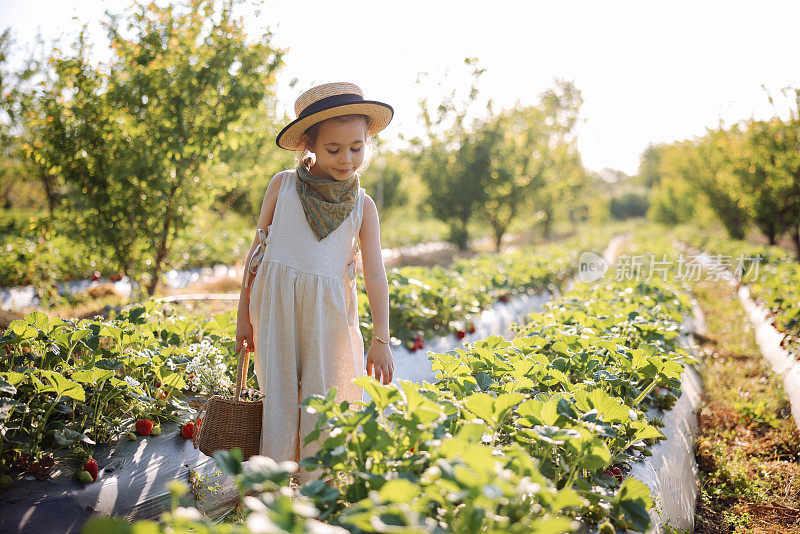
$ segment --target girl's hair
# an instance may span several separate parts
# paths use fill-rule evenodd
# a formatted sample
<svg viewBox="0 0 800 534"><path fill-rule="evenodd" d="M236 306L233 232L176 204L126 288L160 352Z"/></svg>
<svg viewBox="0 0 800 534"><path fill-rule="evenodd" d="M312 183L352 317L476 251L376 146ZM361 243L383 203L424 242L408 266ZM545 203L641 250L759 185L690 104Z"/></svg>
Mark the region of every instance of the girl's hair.
<svg viewBox="0 0 800 534"><path fill-rule="evenodd" d="M329 118L314 124L303 133L308 135L308 145L313 146L316 142L321 124L327 121L331 121L346 122L354 120L363 120L365 130L364 159L362 163L356 171L356 174L360 176L368 167L372 156L373 146L372 138L367 134L369 127L369 119L366 115L358 114L350 114ZM315 160L315 154L306 148L302 150L296 151L295 160L297 166L304 165L308 168L312 166Z"/></svg>

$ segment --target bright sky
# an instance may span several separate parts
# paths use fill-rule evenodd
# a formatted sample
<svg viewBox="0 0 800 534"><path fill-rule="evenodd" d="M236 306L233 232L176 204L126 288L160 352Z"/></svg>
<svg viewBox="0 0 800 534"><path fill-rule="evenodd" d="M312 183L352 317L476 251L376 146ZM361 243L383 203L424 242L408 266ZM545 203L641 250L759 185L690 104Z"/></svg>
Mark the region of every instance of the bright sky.
<svg viewBox="0 0 800 534"><path fill-rule="evenodd" d="M239 6L252 36L270 27L275 46L289 49L278 89L280 104L293 113L294 99L306 88L329 81L351 81L363 88L366 97L391 103L396 117L380 137L390 140L418 133L418 100L426 96L436 102L443 90L430 83L416 84L418 72L429 72L436 81L449 68L453 75L444 87L467 87L463 58L474 55L487 70L479 87L484 98L492 98L495 108L537 103L539 94L552 86L555 78L573 80L584 98L577 142L586 167L593 170L609 167L635 174L641 153L649 142L668 142L700 135L723 120L726 125L751 117L787 116L792 100L779 91L786 86L800 87L797 28L800 17L800 2L794 1L586 1L457 1L287 1L266 0L258 13L250 6ZM32 43L38 28L48 41L63 33L71 37L87 21L99 44L104 38L97 23L105 9L121 13L132 0L0 0L0 29L11 26L19 44ZM770 106L762 84L774 95L777 108ZM294 89L288 85L291 79L298 79Z"/></svg>

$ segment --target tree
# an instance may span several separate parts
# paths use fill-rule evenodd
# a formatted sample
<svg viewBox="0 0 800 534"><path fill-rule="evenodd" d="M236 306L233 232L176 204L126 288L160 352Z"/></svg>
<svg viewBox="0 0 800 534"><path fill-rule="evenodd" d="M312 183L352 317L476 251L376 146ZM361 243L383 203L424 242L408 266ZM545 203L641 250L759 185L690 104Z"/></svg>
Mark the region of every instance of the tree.
<svg viewBox="0 0 800 534"><path fill-rule="evenodd" d="M396 210L407 204L409 200L409 193L407 189L407 184L412 165L410 157L402 151L384 154L380 152L373 158L367 170L361 178L361 186L368 190L373 196L381 216ZM376 151L380 148L380 141L377 142Z"/></svg>
<svg viewBox="0 0 800 534"><path fill-rule="evenodd" d="M453 93L438 106L434 119L425 101L422 105L428 143L419 151L418 168L429 189L428 200L436 216L450 225L450 239L462 249L466 247L468 240L467 223L474 215L481 218L490 226L498 251L504 235L514 220L535 208L543 217L545 234L549 235L556 207L572 201L575 209L570 215L573 221L580 217L577 200L588 181L575 145L574 129L582 100L579 92L572 83L557 80L555 88L542 92L538 106L520 106L494 113L490 101L484 115L473 119L468 128L465 123L478 94L478 82L483 70L478 68L475 60L467 59L466 63L473 67L473 83L467 96L457 104Z"/></svg>
<svg viewBox="0 0 800 534"><path fill-rule="evenodd" d="M690 155L693 172L685 178L695 183L697 188L706 198L708 203L722 223L730 237L742 240L751 221L743 201L741 192L736 185L737 180L733 172L733 166L730 157L735 141L729 133L721 128L716 130L710 130L704 139L698 141Z"/></svg>
<svg viewBox="0 0 800 534"><path fill-rule="evenodd" d="M57 79L41 101L49 127L42 132L42 147L32 147L31 154L38 165L61 176L78 193L70 199L70 206L80 216L87 238L110 245L123 271L135 282L146 282L147 294L153 294L173 238L214 195L217 183L199 178L218 152L228 146L232 135L229 129L265 98L265 88L274 84L274 73L282 65L282 52L270 46L271 34L267 33L255 42L248 42L241 20L234 19L231 0L189 0L183 4L161 8L154 4L138 5L124 23L116 16L107 14L106 26L113 57L108 65L93 66L88 62L84 31L78 36L74 55L55 55L51 60Z"/></svg>
<svg viewBox="0 0 800 534"><path fill-rule="evenodd" d="M417 138L411 141L415 152L415 167L428 188L427 203L435 217L447 223L450 229L448 240L462 250L467 249L469 238L467 224L475 211L485 201L486 195L484 184L485 174L479 171L481 160L487 160L489 156L476 140L470 137L464 123L471 112L478 93L478 80L485 70L477 67L477 60L469 58L464 63L472 68L472 84L468 94L462 102L456 102L455 91L445 98L432 114L427 100L420 101L421 115L426 133L424 140Z"/></svg>
<svg viewBox="0 0 800 534"><path fill-rule="evenodd" d="M695 216L697 205L696 201L698 194L691 181L686 178L693 173L689 154L692 149L690 141L685 141L667 145L660 145L658 152L658 179L650 193L648 217L665 225L675 225L687 222Z"/></svg>
<svg viewBox="0 0 800 534"><path fill-rule="evenodd" d="M275 96L271 87L266 87L264 98L258 107L244 110L241 118L229 125L226 136L227 142L213 159L213 164L207 169L211 180L218 185L216 197L212 207L218 214L233 211L253 220L254 226L258 217L265 192L270 180L277 172L294 166L294 153L275 146L275 138L282 125L288 122L285 117L277 117L275 111Z"/></svg>
<svg viewBox="0 0 800 534"><path fill-rule="evenodd" d="M660 164L661 154L665 145L657 145L649 144L641 155L640 158L637 180L640 184L650 189L656 186L660 181Z"/></svg>
<svg viewBox="0 0 800 534"><path fill-rule="evenodd" d="M479 127L475 135L488 157L479 159L485 166L471 165L475 172L481 172L485 177L485 188L486 200L478 209L493 231L496 251L500 250L503 236L512 222L518 217L524 208L531 209L535 191L544 185L545 162L541 152L546 150L547 136L543 128L544 124L541 110L534 107L508 109L495 116L490 115Z"/></svg>
<svg viewBox="0 0 800 534"><path fill-rule="evenodd" d="M568 211L570 207L583 208L577 206L588 184L588 177L582 163L577 146L577 138L575 130L583 100L580 92L572 82L557 79L553 87L540 94L539 119L532 127L540 131L540 135L543 140L536 150L541 156L540 166L543 170L539 187L534 187L531 201L542 214L541 222L544 237L548 238L552 233L556 213L562 208Z"/></svg>
<svg viewBox="0 0 800 534"><path fill-rule="evenodd" d="M38 82L47 83L46 71L35 57L29 57L18 71L12 72L5 69L13 45L10 30L6 29L0 36L0 206L5 208L22 205L26 208L40 208L42 203L38 195L36 180L30 178L29 174L35 174L43 189L47 207L52 217L59 197L59 184L56 177L49 172L38 172L26 163L25 148L38 142L38 133L35 120L30 119L37 116L37 102L36 98Z"/></svg>
<svg viewBox="0 0 800 534"><path fill-rule="evenodd" d="M733 159L734 172L738 179L738 185L748 199L754 221L772 244L785 232L789 232L800 260L800 133L800 90L796 90L797 113L792 112L789 120L785 122L776 117L767 121L749 121L745 126L743 141Z"/></svg>

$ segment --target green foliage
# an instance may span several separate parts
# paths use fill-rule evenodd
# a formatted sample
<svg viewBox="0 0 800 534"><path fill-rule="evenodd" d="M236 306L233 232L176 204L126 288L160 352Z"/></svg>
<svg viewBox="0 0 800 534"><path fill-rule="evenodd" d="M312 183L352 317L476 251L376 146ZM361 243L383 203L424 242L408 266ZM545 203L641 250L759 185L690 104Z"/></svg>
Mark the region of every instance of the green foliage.
<svg viewBox="0 0 800 534"><path fill-rule="evenodd" d="M747 121L742 132L734 125L731 135L737 135L741 140L739 149L731 156L734 172L738 179L738 184L743 190L743 196L754 222L773 245L779 236L788 231L794 241L798 258L800 257L800 182L797 178L800 173L800 117L800 88L795 93L797 110L793 111L789 120L785 121L775 118L768 121Z"/></svg>
<svg viewBox="0 0 800 534"><path fill-rule="evenodd" d="M0 286L33 284L41 296L56 300L52 286L55 282L92 278L94 270L107 278L121 273L112 248L106 244L94 244L88 252L84 234L73 230L78 224L74 217L60 211L52 216L0 211L0 248L4 252L0 257ZM207 210L198 213L198 219L174 236L170 252L164 260L165 268L178 269L233 264L245 255L252 239L253 223L233 213L220 217Z"/></svg>
<svg viewBox="0 0 800 534"><path fill-rule="evenodd" d="M387 274L389 283L390 321L394 338L407 343L417 336L444 335L465 329L466 324L498 300L521 294L557 289L575 273L579 254L584 251L600 252L610 239L611 231L601 231L573 238L567 241L526 248L504 254L488 253L456 261L449 267L430 267L412 266L392 269ZM359 277L359 313L366 348L370 345L372 319L369 305L363 286L363 279Z"/></svg>
<svg viewBox="0 0 800 534"><path fill-rule="evenodd" d="M383 240L383 221L385 216L392 213L409 204L411 200L411 193L410 189L412 174L411 156L403 151L395 153L379 154L374 157L367 170L361 178L361 187L365 188L375 201L382 223L382 242ZM419 204L418 199L414 199L413 205ZM376 144L376 149L380 148L379 140ZM394 246L383 242L383 246Z"/></svg>
<svg viewBox="0 0 800 534"><path fill-rule="evenodd" d="M748 284L751 296L765 309L770 313L773 326L784 335L782 346L800 357L800 308L797 304L800 300L800 263L796 262L788 251L776 246L764 246L742 241L717 237L696 231L690 228L683 227L675 230L675 235L684 241L699 249L711 254L718 261L723 261L725 265L743 283Z"/></svg>
<svg viewBox="0 0 800 534"><path fill-rule="evenodd" d="M187 368L193 370L193 347L205 344L216 346L226 354L226 376L234 376L234 362L231 314L223 314L206 321L188 320L181 317L165 317L154 301L128 309L111 320L61 320L36 311L12 323L0 338L0 353L4 354L0 368L0 426L3 438L0 442L0 467L4 473L46 454L48 449L72 448L78 444L92 445L111 441L138 419L173 420L187 407L181 399L185 394L198 391L191 388Z"/></svg>
<svg viewBox="0 0 800 534"><path fill-rule="evenodd" d="M476 60L468 59L464 61L472 70L472 83L469 93L464 102L457 104L452 96L439 103L435 114L431 113L427 101L421 101L422 120L426 129L426 139L412 139L412 146L418 151L415 161L416 170L427 187L428 192L426 202L433 215L448 224L450 233L447 239L463 250L467 248L469 238L467 224L473 213L487 198L484 186L485 176L472 170L470 166L479 157L487 158L484 150L467 141L467 131L464 122L478 94L477 83L484 70L478 68Z"/></svg>
<svg viewBox="0 0 800 534"><path fill-rule="evenodd" d="M709 129L705 136L668 145L650 146L640 162L639 179L644 184L653 186L649 216L659 222L672 225L689 221L709 209L731 237L742 239L750 224L755 224L773 244L783 233L789 233L795 245L798 259L800 255L800 186L796 177L800 171L800 89L793 89L796 108L787 121L777 117L764 121L747 120L728 128Z"/></svg>
<svg viewBox="0 0 800 534"><path fill-rule="evenodd" d="M602 472L614 465L626 470L649 453L647 446L663 438L657 420L648 420L647 412L668 395L678 397L686 352L677 344L680 321L689 310L687 297L667 284L606 282L594 286L581 284L518 327L518 337L509 341L494 335L445 354L429 354L437 379L434 384L403 381L385 386L366 376L357 381L371 395L370 403L335 403L336 390L306 398L302 406L320 417L305 442L318 441L318 453L302 460L304 468L321 471L322 478L292 492L288 481L298 465L254 456L245 467L236 451L216 454L222 470L235 476L244 504L245 525L214 525L194 508L180 508L178 497L160 523L96 519L87 524L86 531L177 532L183 531L246 532L269 528L300 533L322 528L324 521L333 532L574 532L600 524L645 532L649 525L648 510L653 504L647 487L635 480L618 481ZM60 447L97 437L94 430L78 424L59 408L42 416L41 409L56 403L81 416L112 381L120 393L95 412L104 425L125 412L169 417L170 409L155 402L155 381L182 387L183 346L205 340L230 350L233 324L230 316L218 316L207 322L160 315L154 304L130 309L112 321L64 322L36 313L12 324L1 341L9 357L0 382L4 408L4 436L20 436L19 416L35 409L38 428L59 421L52 438ZM513 288L515 277L505 280Z"/></svg>
<svg viewBox="0 0 800 534"><path fill-rule="evenodd" d="M216 152L229 144L228 127L238 122L246 110L256 108L265 96L265 87L274 83L274 72L281 64L281 53L269 47L270 33L257 42L248 42L240 20L234 19L230 4L209 0L196 0L180 6L161 8L154 4L138 5L123 24L115 15L104 22L111 43L112 60L106 69L90 65L83 31L75 44L75 55L56 55L50 60L57 78L40 99L43 113L37 119L48 126L40 131L41 142L28 148L30 156L38 167L57 174L76 190L70 205L80 217L87 239L110 246L121 269L134 281L148 280L147 291L152 294L175 235L186 226L214 190L216 184L200 180L199 174L212 160Z"/></svg>
<svg viewBox="0 0 800 534"><path fill-rule="evenodd" d="M677 344L679 322L689 310L687 297L659 284L609 284L595 287L579 287L551 304L547 313L534 315L511 342L494 335L445 354L430 354L437 381L420 385L406 381L385 386L368 377L357 379L373 400L368 404L335 403L335 391L305 399L303 405L321 417L304 442L318 441L320 450L300 463L307 468L320 470L323 480L336 480L341 500L333 509L326 503L329 522L351 530L372 516L389 513L402 526L420 528L421 512L453 531L535 531L537 520L555 512L591 525L610 519L618 527L644 531L650 526L647 511L653 503L646 485L630 478L621 484L601 472L612 464L627 466L640 457L647 444L664 438L645 414L653 404L653 388L658 386L678 396L686 351ZM525 479L546 492L535 491L520 503L518 494ZM408 502L411 514L401 515L392 507Z"/></svg>
<svg viewBox="0 0 800 534"><path fill-rule="evenodd" d="M558 82L555 88L542 93L539 106L517 107L496 113L489 106L484 116L476 117L472 109L477 100L479 80L485 69L478 68L476 59L468 59L464 61L472 70L472 86L461 102L457 102L454 93L444 99L432 114L426 99L420 102L426 132L425 139L414 139L412 145L417 152L415 167L428 188L427 202L433 215L447 223L450 228L449 240L463 250L467 247L469 237L468 222L474 218L485 221L491 229L498 250L503 236L515 219L523 217L536 208L544 217L545 235L549 235L556 205L570 206L581 193L587 179L571 136L582 101L579 92L571 82ZM471 126L465 123L472 117Z"/></svg>
<svg viewBox="0 0 800 534"><path fill-rule="evenodd" d="M649 205L647 198L640 194L629 192L611 199L609 208L612 217L619 220L646 216Z"/></svg>

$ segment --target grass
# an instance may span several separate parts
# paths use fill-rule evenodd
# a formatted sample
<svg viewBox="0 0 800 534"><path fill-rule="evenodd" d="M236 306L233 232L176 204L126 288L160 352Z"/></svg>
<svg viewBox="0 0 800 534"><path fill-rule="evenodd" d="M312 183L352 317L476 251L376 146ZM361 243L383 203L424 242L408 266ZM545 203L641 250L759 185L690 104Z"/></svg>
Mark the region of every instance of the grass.
<svg viewBox="0 0 800 534"><path fill-rule="evenodd" d="M790 412L790 408L779 377L775 375L760 353L749 321L730 286L724 282L702 281L695 286L695 294L707 317L707 334L699 337L702 359L701 370L704 386L703 408L699 414L700 434L695 443L697 460L700 468L701 492L697 507L695 534L738 533L800 533L800 435Z"/></svg>

